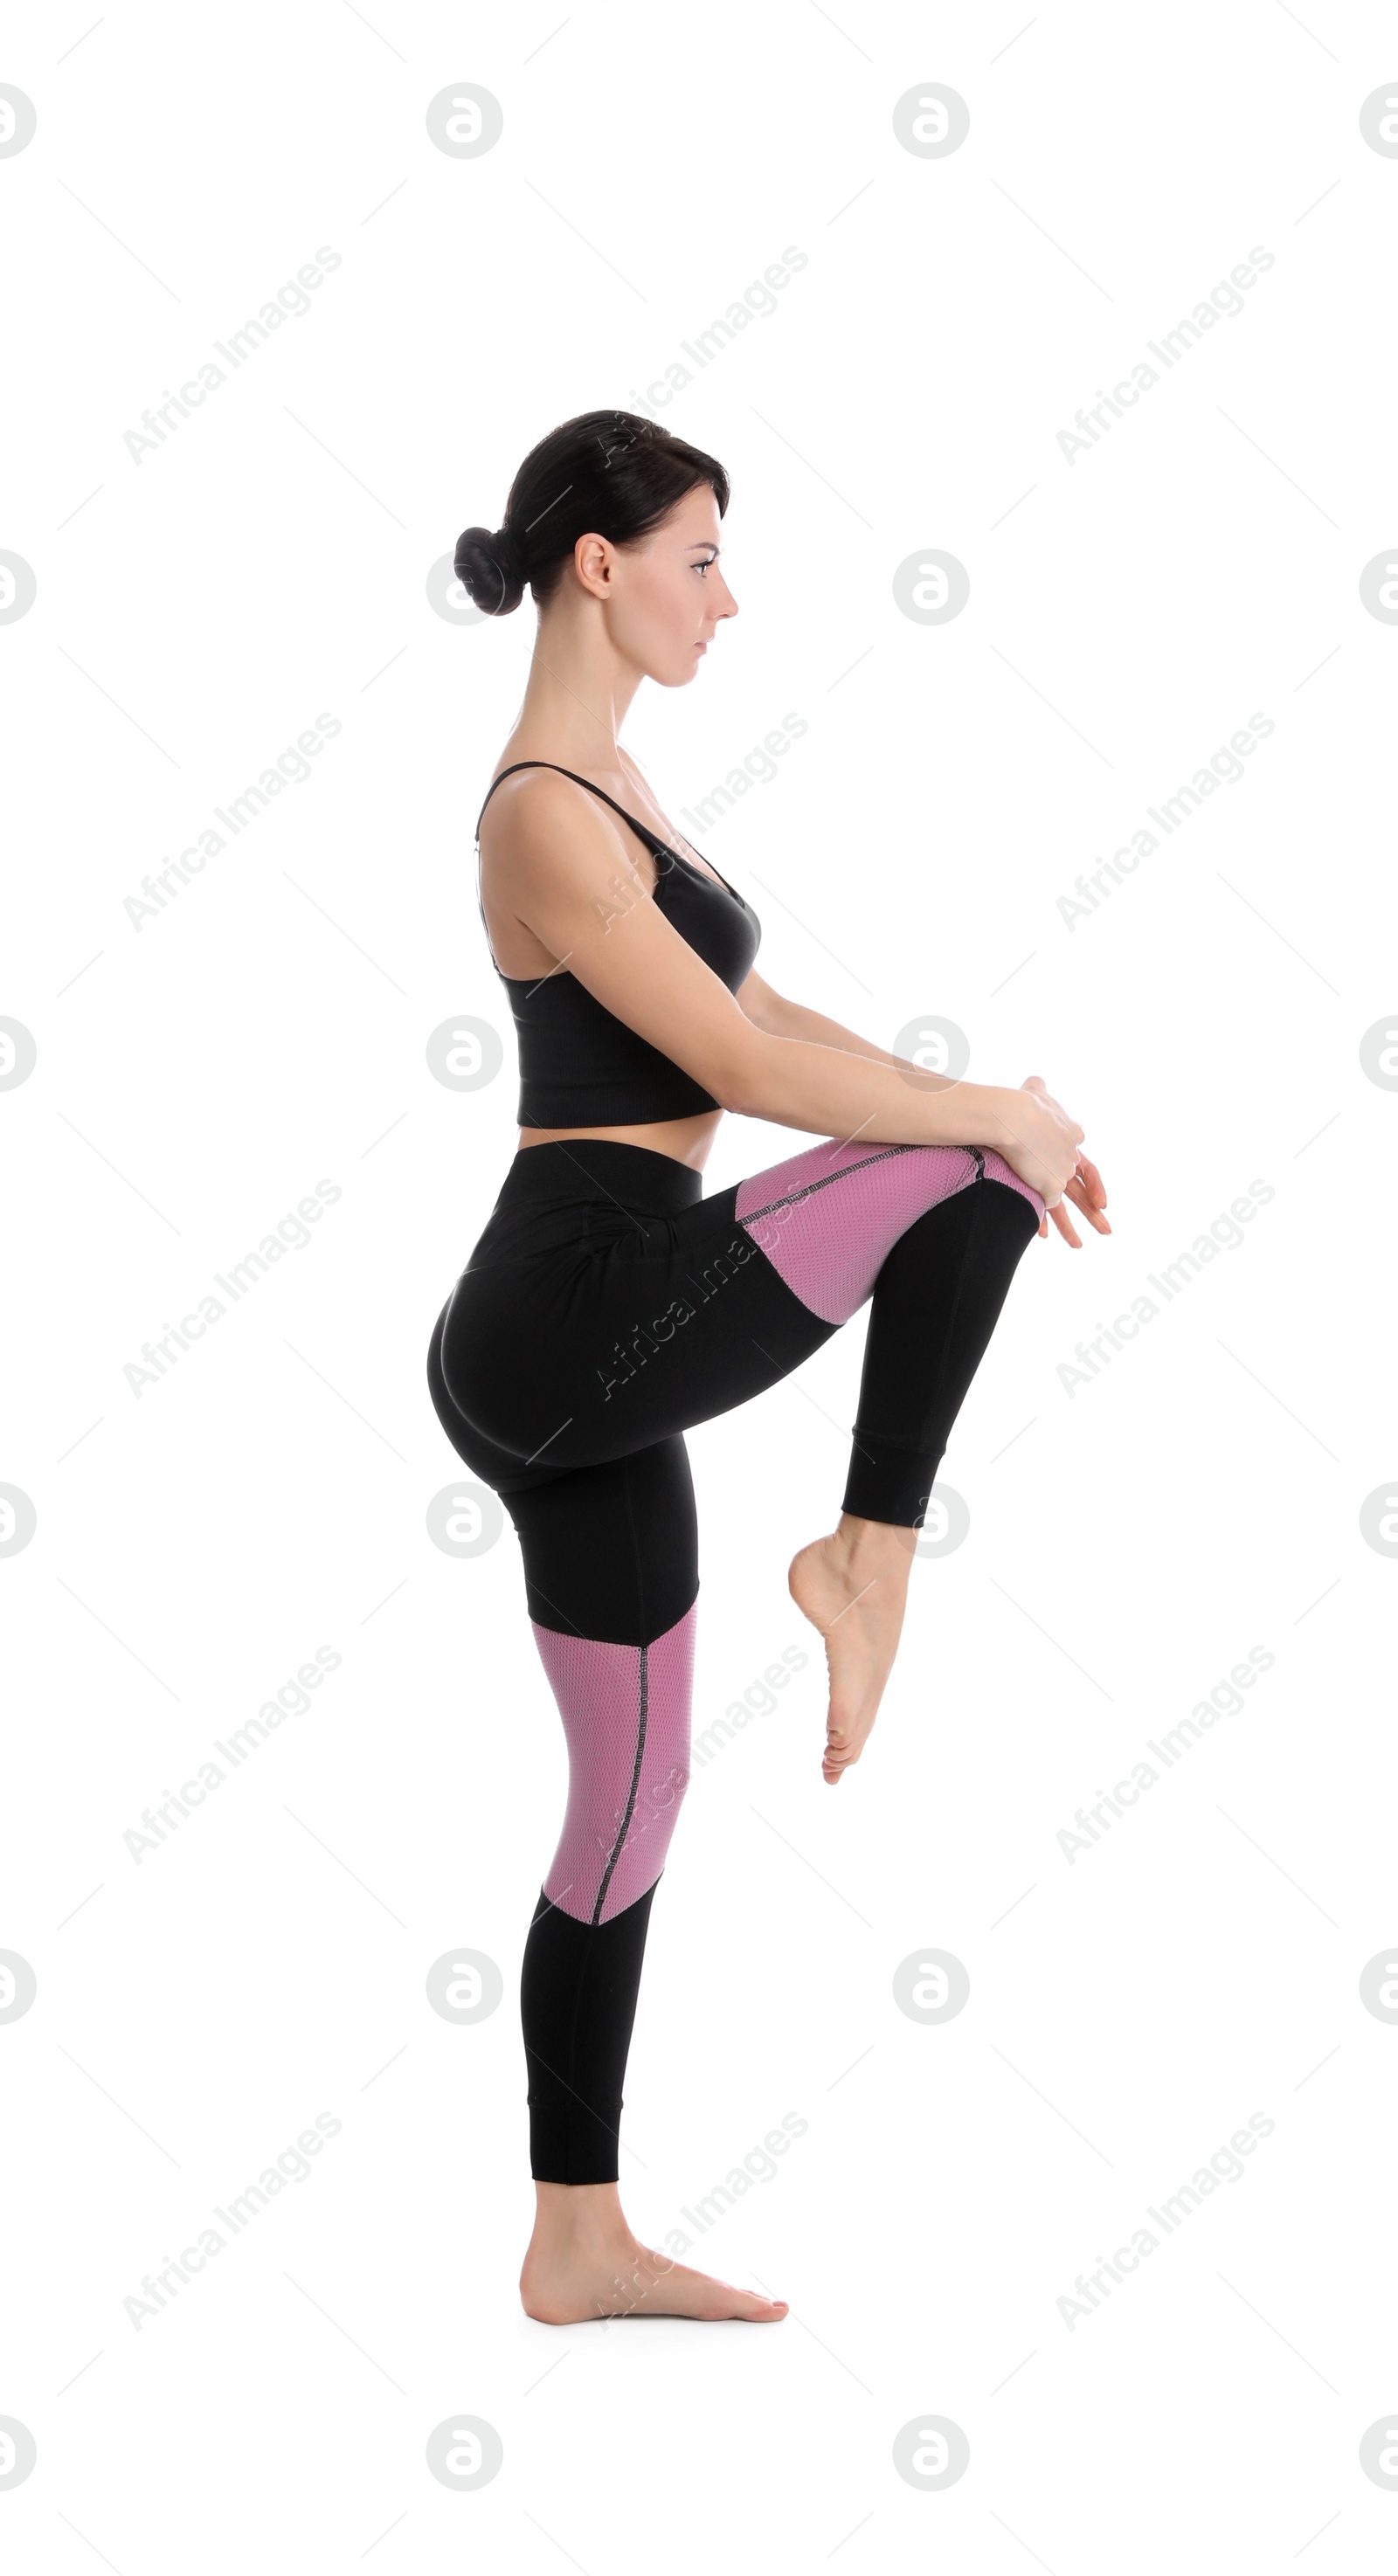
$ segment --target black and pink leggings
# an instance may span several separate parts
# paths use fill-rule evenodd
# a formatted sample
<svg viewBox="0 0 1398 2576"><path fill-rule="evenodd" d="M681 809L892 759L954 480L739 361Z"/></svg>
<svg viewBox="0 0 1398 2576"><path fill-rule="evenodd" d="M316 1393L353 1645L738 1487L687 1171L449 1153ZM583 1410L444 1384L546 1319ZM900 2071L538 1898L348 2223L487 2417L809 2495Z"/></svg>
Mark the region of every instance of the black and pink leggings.
<svg viewBox="0 0 1398 2576"><path fill-rule="evenodd" d="M593 1138L519 1148L487 1224L434 1329L427 1365L432 1398L447 1435L473 1475L502 1496L521 1541L530 1623L568 1738L570 1784L566 1815L525 1944L521 1990L534 2177L568 2185L616 2181L623 2080L652 1900L689 1775L690 1706L698 1577L696 1516L683 1432L765 1391L802 1363L873 1294L843 1508L850 1515L920 1527L949 1434L1045 1204L992 1149L821 1143L706 1198L698 1171L646 1148Z"/></svg>

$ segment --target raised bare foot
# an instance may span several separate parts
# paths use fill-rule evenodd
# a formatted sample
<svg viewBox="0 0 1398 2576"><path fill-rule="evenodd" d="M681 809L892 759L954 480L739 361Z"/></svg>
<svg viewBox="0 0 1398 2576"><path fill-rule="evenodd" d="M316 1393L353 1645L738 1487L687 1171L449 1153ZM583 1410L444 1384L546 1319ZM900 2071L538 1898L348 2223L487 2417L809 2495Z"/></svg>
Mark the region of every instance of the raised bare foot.
<svg viewBox="0 0 1398 2576"><path fill-rule="evenodd" d="M526 2313L538 2321L556 2325L634 2315L672 2315L703 2321L779 2322L788 2313L788 2303L743 2290L676 2261L638 2241L621 2214L615 2186L568 2186L538 2184L539 2215L520 2277L520 2294Z"/></svg>
<svg viewBox="0 0 1398 2576"><path fill-rule="evenodd" d="M839 1530L797 1552L787 1578L793 1599L824 1638L829 1678L827 1741L822 1764L823 1779L834 1786L860 1754L874 1722L901 1635L916 1529L842 1516Z"/></svg>

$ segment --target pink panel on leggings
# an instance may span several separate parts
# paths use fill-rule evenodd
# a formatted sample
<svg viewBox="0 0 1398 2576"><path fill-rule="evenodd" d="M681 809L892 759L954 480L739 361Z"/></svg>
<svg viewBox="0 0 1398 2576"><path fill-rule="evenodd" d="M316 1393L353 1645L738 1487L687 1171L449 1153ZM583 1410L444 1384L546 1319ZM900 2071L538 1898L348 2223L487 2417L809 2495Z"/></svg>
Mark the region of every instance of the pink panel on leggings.
<svg viewBox="0 0 1398 2576"><path fill-rule="evenodd" d="M734 1213L802 1303L827 1322L843 1324L870 1295L880 1267L900 1235L927 1210L977 1180L975 1153L963 1146L900 1146L823 1143L742 1181ZM984 1148L985 1177L1005 1182L1026 1197L1041 1218L1044 1203L995 1151Z"/></svg>
<svg viewBox="0 0 1398 2576"><path fill-rule="evenodd" d="M569 1751L569 1797L560 1841L543 1886L559 1909L585 1922L608 1921L652 1887L664 1865L671 1833L688 1782L696 1602L671 1628L645 1647L581 1639L530 1623L561 1714Z"/></svg>

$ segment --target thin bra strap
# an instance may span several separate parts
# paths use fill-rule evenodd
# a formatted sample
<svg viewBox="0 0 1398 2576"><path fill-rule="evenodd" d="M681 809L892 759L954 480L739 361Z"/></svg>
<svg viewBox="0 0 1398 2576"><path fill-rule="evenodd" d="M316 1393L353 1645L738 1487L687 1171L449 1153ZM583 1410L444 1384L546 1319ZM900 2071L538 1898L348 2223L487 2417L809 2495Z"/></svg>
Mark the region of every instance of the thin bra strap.
<svg viewBox="0 0 1398 2576"><path fill-rule="evenodd" d="M611 806L651 848L653 856L661 852L672 856L663 842L644 825L625 811L617 802L590 781L556 764L545 761L524 761L511 765L494 779L483 803L476 827L477 841L479 836L479 823L494 791L504 778L520 769L532 766L547 766L583 785Z"/></svg>
<svg viewBox="0 0 1398 2576"><path fill-rule="evenodd" d="M604 791L599 789L590 781L558 764L542 761L523 761L512 765L499 773L492 782L479 814L476 829L476 839L478 844L480 821L495 789L503 779L521 769L532 766L547 766L583 785L610 805L647 844L654 858L663 856L672 860L678 855L646 826L632 816ZM743 901L715 866L712 873L737 902Z"/></svg>

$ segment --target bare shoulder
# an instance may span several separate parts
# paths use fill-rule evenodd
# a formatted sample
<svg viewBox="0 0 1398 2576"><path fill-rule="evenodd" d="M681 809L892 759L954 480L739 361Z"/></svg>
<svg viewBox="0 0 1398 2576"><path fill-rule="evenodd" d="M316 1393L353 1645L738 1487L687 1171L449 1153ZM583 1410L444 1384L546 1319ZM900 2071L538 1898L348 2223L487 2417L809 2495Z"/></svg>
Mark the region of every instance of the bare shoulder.
<svg viewBox="0 0 1398 2576"><path fill-rule="evenodd" d="M480 847L483 865L503 861L515 883L594 875L600 865L613 872L621 863L634 875L635 837L585 785L556 769L531 765L504 777L491 795L481 820Z"/></svg>
<svg viewBox="0 0 1398 2576"><path fill-rule="evenodd" d="M538 817L548 821L572 811L587 793L557 770L541 763L514 768L508 763L490 787L481 820L481 839L483 848L488 834L498 842L516 828L536 829Z"/></svg>

